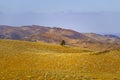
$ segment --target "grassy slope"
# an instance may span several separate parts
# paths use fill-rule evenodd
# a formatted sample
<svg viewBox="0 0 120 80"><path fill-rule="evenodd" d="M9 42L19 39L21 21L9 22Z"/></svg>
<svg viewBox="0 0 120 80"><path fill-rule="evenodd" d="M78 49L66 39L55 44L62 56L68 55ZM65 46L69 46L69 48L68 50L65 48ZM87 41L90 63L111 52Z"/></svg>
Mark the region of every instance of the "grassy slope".
<svg viewBox="0 0 120 80"><path fill-rule="evenodd" d="M48 44L41 42L36 43L32 42L19 41L5 40L0 40L0 79L9 79L13 80L14 79L18 80L20 79L31 80L29 79L37 80L41 80L45 79L52 80L57 80L61 79L70 80L80 79L85 80L107 80L120 79L119 75L120 75L120 51L118 50L116 50L104 53L95 53L91 51L87 50L83 50L78 48L66 47L62 47L58 45L52 44Z"/></svg>

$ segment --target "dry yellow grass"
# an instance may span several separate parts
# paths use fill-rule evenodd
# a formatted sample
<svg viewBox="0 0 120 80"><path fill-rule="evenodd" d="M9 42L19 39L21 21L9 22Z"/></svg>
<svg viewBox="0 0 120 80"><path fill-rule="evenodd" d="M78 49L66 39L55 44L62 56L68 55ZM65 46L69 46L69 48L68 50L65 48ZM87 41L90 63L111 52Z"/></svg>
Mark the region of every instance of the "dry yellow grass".
<svg viewBox="0 0 120 80"><path fill-rule="evenodd" d="M118 50L114 50L109 52L97 53L93 52L89 50L85 50L77 48L68 47L62 47L58 45L54 44L49 44L41 42L30 42L20 41L4 40L0 40L0 80L119 80L120 78L120 53L119 55L120 51Z"/></svg>

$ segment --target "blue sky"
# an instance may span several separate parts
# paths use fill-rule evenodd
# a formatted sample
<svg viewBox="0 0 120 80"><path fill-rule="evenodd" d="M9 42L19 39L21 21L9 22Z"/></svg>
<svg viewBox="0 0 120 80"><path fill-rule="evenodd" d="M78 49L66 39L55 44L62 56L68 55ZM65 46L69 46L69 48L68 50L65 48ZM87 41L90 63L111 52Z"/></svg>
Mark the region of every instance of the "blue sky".
<svg viewBox="0 0 120 80"><path fill-rule="evenodd" d="M34 24L38 25L55 26L60 27L73 29L82 32L93 32L114 33L119 33L120 27L119 28L120 24L119 22L120 20L120 0L0 0L0 24L3 25L12 25L16 26L25 25L30 25Z"/></svg>
<svg viewBox="0 0 120 80"><path fill-rule="evenodd" d="M69 11L81 12L88 11L86 12L91 11L120 11L120 7L119 3L120 5L120 0L0 0L0 10L3 12L13 13L26 12L45 12L49 13L54 12L59 12L64 11L62 12L66 11L64 12Z"/></svg>

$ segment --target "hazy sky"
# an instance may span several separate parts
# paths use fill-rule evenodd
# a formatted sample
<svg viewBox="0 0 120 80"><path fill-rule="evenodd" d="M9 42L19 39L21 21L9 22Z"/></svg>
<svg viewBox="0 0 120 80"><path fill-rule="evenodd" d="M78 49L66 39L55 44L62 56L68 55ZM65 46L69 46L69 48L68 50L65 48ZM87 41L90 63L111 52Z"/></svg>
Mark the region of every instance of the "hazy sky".
<svg viewBox="0 0 120 80"><path fill-rule="evenodd" d="M33 24L40 25L56 26L60 27L61 26L66 28L70 28L84 32L119 32L120 28L120 22L119 24L120 18L120 0L0 0L0 24L9 25L29 25Z"/></svg>
<svg viewBox="0 0 120 80"><path fill-rule="evenodd" d="M21 12L49 12L47 13L54 12L69 11L83 12L84 11L120 11L120 0L0 0L0 10L3 12L7 12L11 13L9 12L13 13L16 12L14 13Z"/></svg>

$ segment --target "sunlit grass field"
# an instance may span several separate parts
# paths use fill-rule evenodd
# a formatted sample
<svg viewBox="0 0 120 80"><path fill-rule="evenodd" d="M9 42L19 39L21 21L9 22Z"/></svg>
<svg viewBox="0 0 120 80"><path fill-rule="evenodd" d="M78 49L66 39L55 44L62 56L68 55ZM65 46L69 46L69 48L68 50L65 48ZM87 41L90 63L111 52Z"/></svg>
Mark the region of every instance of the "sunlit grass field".
<svg viewBox="0 0 120 80"><path fill-rule="evenodd" d="M42 42L32 42L13 40L0 40L0 80L120 80L120 50L115 50L103 52L98 52L84 49L67 46L61 46L58 44L49 44Z"/></svg>

